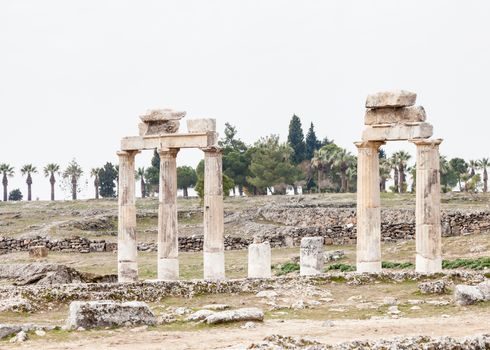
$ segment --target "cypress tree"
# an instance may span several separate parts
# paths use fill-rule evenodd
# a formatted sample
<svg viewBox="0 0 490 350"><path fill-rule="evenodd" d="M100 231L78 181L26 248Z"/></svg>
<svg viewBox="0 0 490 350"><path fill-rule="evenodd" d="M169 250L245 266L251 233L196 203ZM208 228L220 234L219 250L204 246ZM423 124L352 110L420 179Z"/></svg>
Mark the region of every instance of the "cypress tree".
<svg viewBox="0 0 490 350"><path fill-rule="evenodd" d="M306 148L305 159L311 160L312 159L314 155L314 151L319 149L320 147L321 142L317 139L316 134L314 130L314 126L312 122L311 124L306 137Z"/></svg>
<svg viewBox="0 0 490 350"><path fill-rule="evenodd" d="M305 153L306 149L302 127L301 122L299 117L295 115L292 116L289 126L288 143L292 147L293 151L292 158L292 163L297 164L301 163L305 158Z"/></svg>

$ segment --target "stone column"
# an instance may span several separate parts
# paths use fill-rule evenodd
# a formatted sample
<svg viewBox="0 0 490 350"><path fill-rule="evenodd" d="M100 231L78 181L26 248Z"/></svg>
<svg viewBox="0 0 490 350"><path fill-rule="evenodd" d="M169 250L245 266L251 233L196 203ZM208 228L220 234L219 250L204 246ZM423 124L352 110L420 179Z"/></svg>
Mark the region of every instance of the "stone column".
<svg viewBox="0 0 490 350"><path fill-rule="evenodd" d="M220 149L214 148L204 149L204 159L205 163L204 178L204 246L203 250L204 274L204 279L225 279L224 248L224 229L223 206L222 165L222 153Z"/></svg>
<svg viewBox="0 0 490 350"><path fill-rule="evenodd" d="M357 184L357 272L377 272L381 271L381 218L380 209L379 158L378 154L379 148L385 142L375 141L355 142L358 149Z"/></svg>
<svg viewBox="0 0 490 350"><path fill-rule="evenodd" d="M119 174L118 197L118 205L119 209L118 220L118 282L134 282L138 280L137 250L136 229L135 183L135 156L139 151L121 151L117 153L119 157Z"/></svg>
<svg viewBox="0 0 490 350"><path fill-rule="evenodd" d="M411 141L417 146L417 156L416 163L417 167L416 178L416 271L419 272L429 273L440 272L442 268L441 237L441 214L440 203L441 199L440 178L440 167L439 146L443 140L437 139L435 140L417 140Z"/></svg>
<svg viewBox="0 0 490 350"><path fill-rule="evenodd" d="M177 280L179 276L178 245L178 238L177 199L177 176L176 157L179 149L162 149L158 151L160 158L159 200L158 223L158 250L157 275L159 280Z"/></svg>
<svg viewBox="0 0 490 350"><path fill-rule="evenodd" d="M300 275L315 275L324 273L324 253L323 249L324 239L323 237L305 237L301 239L300 254Z"/></svg>
<svg viewBox="0 0 490 350"><path fill-rule="evenodd" d="M263 242L261 239L254 239L254 243L250 244L248 248L248 278L271 278L272 275L271 270L271 249L270 245L268 241Z"/></svg>

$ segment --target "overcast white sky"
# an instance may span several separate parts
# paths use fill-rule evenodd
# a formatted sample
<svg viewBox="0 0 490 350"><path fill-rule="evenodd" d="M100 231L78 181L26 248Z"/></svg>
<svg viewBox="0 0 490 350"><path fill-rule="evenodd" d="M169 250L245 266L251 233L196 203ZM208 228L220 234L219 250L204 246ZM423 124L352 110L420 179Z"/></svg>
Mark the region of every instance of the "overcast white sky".
<svg viewBox="0 0 490 350"><path fill-rule="evenodd" d="M289 120L294 112L301 117L305 130L312 121L320 138L327 136L355 153L352 142L359 139L363 125L363 108L366 94L380 90L400 88L418 92L418 103L424 106L435 129L435 136L445 138L440 152L451 157L479 158L490 155L487 143L489 130L488 109L490 74L490 1L398 1L392 0L360 1L212 0L202 1L42 0L0 0L0 161L14 165L17 171L8 189L19 188L26 194L25 183L18 170L24 163L33 163L41 170L46 163L57 162L64 166L75 157L86 172L109 161L117 162L116 154L121 136L137 135L138 116L149 108L168 107L187 111L188 118L212 117L217 119L220 133L226 121L236 125L241 138L248 142L271 133L278 133L285 141ZM34 176L33 197L49 198L49 182L41 175ZM181 151L178 160L179 164L196 165L201 156L200 151ZM401 147L413 153L413 145L397 143L388 147L388 152ZM138 166L146 166L151 157L151 151L138 157ZM89 184L82 197L93 194Z"/></svg>

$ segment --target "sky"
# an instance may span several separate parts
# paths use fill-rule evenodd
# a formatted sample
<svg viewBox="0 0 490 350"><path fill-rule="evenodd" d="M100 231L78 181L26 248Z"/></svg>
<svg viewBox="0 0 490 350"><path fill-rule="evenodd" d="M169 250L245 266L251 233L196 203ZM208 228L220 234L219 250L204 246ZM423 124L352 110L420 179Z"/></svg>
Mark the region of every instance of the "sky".
<svg viewBox="0 0 490 350"><path fill-rule="evenodd" d="M109 0L0 0L0 161L14 165L17 174L10 180L9 189L20 188L26 195L26 185L18 170L23 164L32 163L40 170L48 163L57 162L64 168L74 157L85 170L80 198L93 196L92 180L87 177L91 168L101 166L108 161L116 163L120 139L125 136L138 135L138 116L151 108L171 108L188 112L186 118L216 118L220 134L226 121L237 127L239 137L250 143L273 132L286 141L289 120L294 113L300 117L305 131L313 121L318 138L327 137L356 154L353 142L359 140L363 127L365 96L380 90L403 89L418 93L417 103L425 107L429 122L434 125L434 137L442 137L441 154L476 159L490 156L488 146L488 101L490 77L490 1L413 0L409 1L387 0L298 1L276 0L139 1ZM49 199L49 182L40 172L33 177L33 198ZM196 165L203 155L200 150L181 150L177 165ZM386 145L387 153L403 148L414 155L414 145L399 142ZM137 166L148 166L152 153L148 151L137 156ZM58 198L69 198L69 193L58 192Z"/></svg>

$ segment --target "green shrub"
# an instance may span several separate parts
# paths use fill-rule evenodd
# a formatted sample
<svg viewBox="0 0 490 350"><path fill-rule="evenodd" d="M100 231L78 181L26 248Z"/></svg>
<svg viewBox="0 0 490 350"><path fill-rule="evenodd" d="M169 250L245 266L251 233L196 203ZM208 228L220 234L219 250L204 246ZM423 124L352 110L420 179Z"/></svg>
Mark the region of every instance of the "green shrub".
<svg viewBox="0 0 490 350"><path fill-rule="evenodd" d="M483 257L475 259L463 259L447 260L443 260L443 269L451 269L464 268L476 270L482 270L486 268L490 268L490 257Z"/></svg>
<svg viewBox="0 0 490 350"><path fill-rule="evenodd" d="M342 263L338 263L330 265L326 268L326 271L336 270L340 270L342 272L346 272L355 271L356 269L357 268L353 265L346 264Z"/></svg>
<svg viewBox="0 0 490 350"><path fill-rule="evenodd" d="M382 264L382 268L391 269L402 269L413 268L414 266L414 264L410 262L393 262L383 261Z"/></svg>
<svg viewBox="0 0 490 350"><path fill-rule="evenodd" d="M286 264L281 265L280 270L277 274L278 276L287 274L295 271L299 271L300 270L300 266L299 263L290 262L284 263Z"/></svg>

